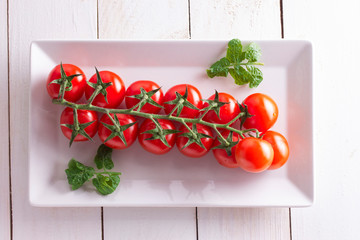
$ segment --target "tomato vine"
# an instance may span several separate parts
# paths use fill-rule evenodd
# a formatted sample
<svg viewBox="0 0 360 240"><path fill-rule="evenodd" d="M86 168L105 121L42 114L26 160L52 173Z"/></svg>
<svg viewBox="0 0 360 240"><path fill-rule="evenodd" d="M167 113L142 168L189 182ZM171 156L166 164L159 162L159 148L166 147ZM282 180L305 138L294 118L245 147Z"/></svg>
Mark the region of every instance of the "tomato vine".
<svg viewBox="0 0 360 240"><path fill-rule="evenodd" d="M164 119L179 122L187 127L187 123L207 125L216 132L219 139L224 145L223 148L230 147L231 143L220 134L219 129L225 129L238 134L243 138L245 133L250 132L255 132L257 137L259 137L259 131L256 129L248 129L240 130L230 126L238 119L243 120L250 116L247 111L246 107L237 102L237 103L242 110L237 116L227 123L224 124L214 123L203 120L204 116L210 111L212 110L219 115L219 109L227 102L220 102L218 98L218 93L216 90L214 100L203 100L209 104L205 109L198 109L203 112L198 118L188 118L179 116L182 108L186 106L195 109L197 109L196 107L191 105L191 103L186 100L187 94L187 89L184 95L178 94L176 99L167 103L176 105L171 112L167 115L141 112L141 108L147 103L154 105L153 101L151 99L151 95L157 92L161 88L148 92L142 90L140 95L134 96L140 100L136 105L129 109L119 109L98 107L92 104L93 101L97 95L102 94L106 98L106 88L112 85L110 84L106 84L102 81L97 69L96 68L97 78L97 83L92 83L91 85L95 90L89 99L87 103L83 104L71 102L64 98L64 93L67 88L61 85L66 83L66 81L61 82L60 86L59 98L53 100L54 104L62 105L74 109L74 125L72 128L77 129L81 129L79 122L76 118L77 117L76 110L88 110L97 112L107 114L114 124L114 128L117 131L124 131L133 125L120 127L115 115L112 118L111 114L126 114L146 118L152 120L156 126L159 126L157 119ZM189 132L195 137L195 139L200 137L195 131L189 128ZM172 114L177 110L178 110L175 116ZM81 135L83 131L76 131ZM160 131L160 134L166 135L165 133ZM73 138L76 136L73 133ZM73 139L69 142L72 143Z"/></svg>

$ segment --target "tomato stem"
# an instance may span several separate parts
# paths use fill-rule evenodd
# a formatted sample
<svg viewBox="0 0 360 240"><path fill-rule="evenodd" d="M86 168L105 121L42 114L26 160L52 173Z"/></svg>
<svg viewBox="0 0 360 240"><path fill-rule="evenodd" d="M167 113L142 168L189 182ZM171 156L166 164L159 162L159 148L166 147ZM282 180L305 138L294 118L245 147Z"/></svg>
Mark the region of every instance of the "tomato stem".
<svg viewBox="0 0 360 240"><path fill-rule="evenodd" d="M87 105L90 106L95 98L100 92L102 88L101 84L100 86L99 84L95 89L95 90L91 96L90 97L88 101Z"/></svg>

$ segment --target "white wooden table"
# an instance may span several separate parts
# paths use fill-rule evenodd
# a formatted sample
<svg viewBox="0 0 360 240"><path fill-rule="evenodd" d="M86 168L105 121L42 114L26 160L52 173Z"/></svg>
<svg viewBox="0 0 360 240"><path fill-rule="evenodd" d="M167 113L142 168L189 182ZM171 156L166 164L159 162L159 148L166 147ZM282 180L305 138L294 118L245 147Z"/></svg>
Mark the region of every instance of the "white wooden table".
<svg viewBox="0 0 360 240"><path fill-rule="evenodd" d="M76 1L66 0L0 0L0 113L0 239L137 239L154 239L158 240L179 239L199 239L203 240L220 239L360 239L359 219L360 209L360 159L359 122L360 85L357 59L360 52L359 35L360 11L360 0L335 1L283 0L157 0L150 1L142 0L81 0ZM316 203L310 208L230 208L41 208L31 207L28 202L27 133L29 85L29 49L31 41L40 39L230 39L235 37L242 39L308 39L314 43L314 110L316 186Z"/></svg>

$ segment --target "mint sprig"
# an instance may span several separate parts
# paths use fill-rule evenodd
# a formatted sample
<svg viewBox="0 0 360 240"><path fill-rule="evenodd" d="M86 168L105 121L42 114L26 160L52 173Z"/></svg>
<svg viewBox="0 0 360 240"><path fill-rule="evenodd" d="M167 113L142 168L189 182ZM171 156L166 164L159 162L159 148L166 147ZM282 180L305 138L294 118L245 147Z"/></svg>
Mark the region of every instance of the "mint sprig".
<svg viewBox="0 0 360 240"><path fill-rule="evenodd" d="M98 169L106 169L111 170L114 166L114 164L112 160L112 153L113 149L103 144L101 145L100 145L95 156L94 161Z"/></svg>
<svg viewBox="0 0 360 240"><path fill-rule="evenodd" d="M257 65L262 65L264 64L259 62L261 55L261 50L259 46L255 43L251 43L244 48L239 39L233 39L229 41L226 56L222 58L213 64L211 66L207 71L207 75L211 78L218 77L227 77L229 72L233 78L236 85L242 85L249 84L249 88L255 88L261 83L263 79L263 75L260 69L254 66Z"/></svg>
<svg viewBox="0 0 360 240"><path fill-rule="evenodd" d="M65 170L67 176L68 182L71 186L72 190L75 190L79 188L86 182L92 178L95 173L95 172L94 168L86 166L83 164L74 159L71 159L68 164L68 169Z"/></svg>
<svg viewBox="0 0 360 240"><path fill-rule="evenodd" d="M108 176L105 176L101 174L98 174L95 179L94 177L92 180L93 185L95 186L99 193L103 194L101 195L106 195L110 194L115 191L120 182L120 178L118 175L114 174L108 174Z"/></svg>
<svg viewBox="0 0 360 240"><path fill-rule="evenodd" d="M112 149L102 144L98 149L97 153L94 160L96 165L99 170L102 169L104 170L100 172L95 171L94 167L87 166L76 160L74 158L69 161L68 167L65 171L69 184L73 190L80 188L83 184L92 179L93 184L100 194L107 195L115 191L120 181L120 172L110 172L106 170L111 170L114 166L114 164L111 157L112 153Z"/></svg>

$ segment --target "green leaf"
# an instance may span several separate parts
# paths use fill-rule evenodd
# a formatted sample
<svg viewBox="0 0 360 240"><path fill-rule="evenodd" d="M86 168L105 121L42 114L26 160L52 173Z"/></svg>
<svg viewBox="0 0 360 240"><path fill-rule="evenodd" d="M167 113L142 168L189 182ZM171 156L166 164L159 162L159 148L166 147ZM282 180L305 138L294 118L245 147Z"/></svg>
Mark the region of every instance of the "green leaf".
<svg viewBox="0 0 360 240"><path fill-rule="evenodd" d="M248 47L246 48L245 57L249 62L256 62L260 59L261 55L261 50L259 46L255 43L250 43Z"/></svg>
<svg viewBox="0 0 360 240"><path fill-rule="evenodd" d="M242 47L243 48L240 40L238 39L231 39L233 40L229 41L228 46L226 57L231 63L239 63L243 61L245 57L242 51Z"/></svg>
<svg viewBox="0 0 360 240"><path fill-rule="evenodd" d="M259 46L255 43L251 43L247 46L243 46L239 39L233 39L229 41L226 56L213 64L211 66L207 71L207 75L211 78L218 76L221 77L227 77L229 72L235 81L235 84L241 85L249 84L249 88L253 88L259 85L263 78L261 71L247 66L260 65L264 64L257 61L261 58L261 50Z"/></svg>
<svg viewBox="0 0 360 240"><path fill-rule="evenodd" d="M75 190L81 187L84 183L92 178L95 173L95 172L94 168L86 166L83 164L74 159L71 159L68 164L68 169L64 170L67 176L68 182L71 186L72 190Z"/></svg>
<svg viewBox="0 0 360 240"><path fill-rule="evenodd" d="M254 88L258 86L262 81L263 79L263 74L260 69L256 68L258 67L250 66L246 66L247 69L250 76L251 76L251 80L249 84L250 89L251 88Z"/></svg>
<svg viewBox="0 0 360 240"><path fill-rule="evenodd" d="M114 164L112 160L112 148L105 146L107 145L101 144L103 145L100 145L97 151L97 153L94 159L96 165L98 169L102 169L104 168L108 170L111 170L114 166Z"/></svg>
<svg viewBox="0 0 360 240"><path fill-rule="evenodd" d="M229 71L231 75L234 79L235 80L235 84L239 85L243 85L249 83L251 79L247 71L241 66L235 66L234 69L230 69Z"/></svg>
<svg viewBox="0 0 360 240"><path fill-rule="evenodd" d="M103 174L98 174L92 181L93 185L95 186L99 193L103 195L107 195L113 193L116 189L120 182L120 178L118 175L112 174L109 173L108 176L104 176Z"/></svg>
<svg viewBox="0 0 360 240"><path fill-rule="evenodd" d="M219 76L226 77L228 74L230 63L230 61L225 57L223 58L222 58L218 61L213 64L207 71L207 75L211 78L216 77L214 76Z"/></svg>

